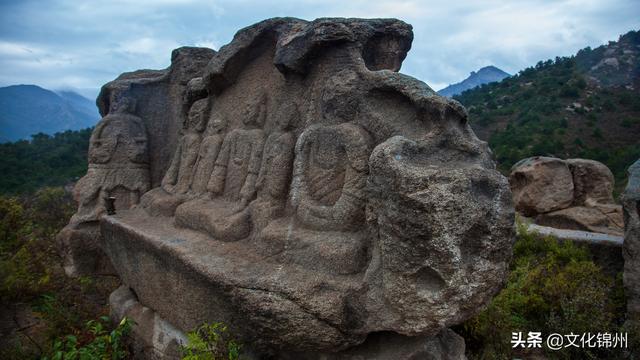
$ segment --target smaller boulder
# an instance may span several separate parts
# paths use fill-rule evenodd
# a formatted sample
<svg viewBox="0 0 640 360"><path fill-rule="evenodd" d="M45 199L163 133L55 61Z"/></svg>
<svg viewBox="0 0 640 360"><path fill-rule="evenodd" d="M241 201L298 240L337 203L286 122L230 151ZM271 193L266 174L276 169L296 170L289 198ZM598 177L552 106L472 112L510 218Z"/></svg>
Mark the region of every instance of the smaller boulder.
<svg viewBox="0 0 640 360"><path fill-rule="evenodd" d="M566 162L560 159L548 157L532 157L520 161L513 166L509 179L510 186L513 194L514 203L516 210L526 216L531 216L567 208L573 203L574 195L574 187L573 176Z"/></svg>

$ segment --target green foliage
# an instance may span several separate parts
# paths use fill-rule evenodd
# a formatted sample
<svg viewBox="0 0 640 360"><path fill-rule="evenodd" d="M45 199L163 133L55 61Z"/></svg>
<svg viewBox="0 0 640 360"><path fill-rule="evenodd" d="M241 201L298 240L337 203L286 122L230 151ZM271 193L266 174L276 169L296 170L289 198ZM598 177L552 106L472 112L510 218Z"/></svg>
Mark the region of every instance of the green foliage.
<svg viewBox="0 0 640 360"><path fill-rule="evenodd" d="M44 134L33 135L31 141L22 140L12 143L0 143L0 152L0 193L9 194L23 194L32 192L43 186L60 186L80 177L86 173L87 167L87 155L89 140L92 129L87 129L76 131L68 131L51 136Z"/></svg>
<svg viewBox="0 0 640 360"><path fill-rule="evenodd" d="M194 331L187 334L188 338L188 344L182 346L183 360L235 360L240 359L240 355L241 345L230 336L227 326L222 323L215 323L211 324L204 324Z"/></svg>
<svg viewBox="0 0 640 360"><path fill-rule="evenodd" d="M25 211L18 199L10 197L0 197L0 246L2 246L1 250L5 251L14 246L25 227L26 223L24 216Z"/></svg>
<svg viewBox="0 0 640 360"><path fill-rule="evenodd" d="M7 300L33 295L47 290L52 274L53 263L59 260L55 244L55 236L73 212L73 205L69 195L60 188L43 188L33 195L20 199L13 197L0 197L0 299Z"/></svg>
<svg viewBox="0 0 640 360"><path fill-rule="evenodd" d="M68 335L55 340L51 356L44 356L42 360L79 360L108 359L114 360L124 359L128 356L128 352L124 342L125 338L131 330L132 325L132 321L125 317L114 330L108 331L109 317L102 317L98 320L91 320L86 323L86 331L92 335L92 339L82 346L75 335Z"/></svg>
<svg viewBox="0 0 640 360"><path fill-rule="evenodd" d="M603 139L603 135L601 129L596 127L592 133L592 136L597 139Z"/></svg>
<svg viewBox="0 0 640 360"><path fill-rule="evenodd" d="M94 319L108 312L102 300L97 303L95 299L105 299L118 285L118 279L111 277L98 278L86 277L73 279L66 276L61 266L62 260L59 256L55 239L56 235L66 223L74 210L74 205L70 195L64 192L62 188L43 188L33 194L12 197L0 195L0 306L10 317L12 312L18 312L23 316L31 319L38 325L10 333L7 339L0 339L0 359L33 359L52 354L56 339L62 334L71 334L78 339L77 348L80 349L95 337L85 326L88 319ZM58 350L73 349L71 342L59 339L62 345Z"/></svg>
<svg viewBox="0 0 640 360"><path fill-rule="evenodd" d="M625 311L624 293L620 277L615 278L605 275L592 260L589 250L570 241L561 242L551 237L542 237L526 231L524 226L520 224L508 281L505 287L484 311L464 324L459 330L465 338L472 358L485 359L509 359L515 356L510 341L512 332L540 331L544 336L552 333L573 334L607 332L611 333L620 332ZM558 351L548 351L548 355L564 359L603 358L615 358L622 355L611 349L581 349L571 348Z"/></svg>

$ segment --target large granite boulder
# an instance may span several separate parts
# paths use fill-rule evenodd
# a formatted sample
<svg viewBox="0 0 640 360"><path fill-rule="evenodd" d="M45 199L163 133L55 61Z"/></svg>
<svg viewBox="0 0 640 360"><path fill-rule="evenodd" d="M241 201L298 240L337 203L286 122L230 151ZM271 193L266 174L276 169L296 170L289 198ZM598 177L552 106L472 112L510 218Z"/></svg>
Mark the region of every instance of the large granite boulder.
<svg viewBox="0 0 640 360"><path fill-rule="evenodd" d="M412 27L395 19L319 19L311 22L290 18L274 18L243 29L217 53L191 49L195 58L210 56L209 62L195 61L191 80L181 76L181 102L162 91L153 92L157 85L143 76L115 79L101 94L97 102L107 104L111 89L129 88L124 97L147 105L133 113L147 129L148 175L139 175L151 190L138 197L115 193L116 215L100 213L101 245L124 284L132 290L139 302L176 328L186 332L204 322L225 322L239 338L259 354L304 354L305 358L354 358L377 349L391 349L384 356L367 358L422 358L431 351L434 358L462 358L460 342L447 328L476 315L501 287L507 274L514 234L514 213L508 181L496 171L489 148L472 133L465 110L458 102L441 97L422 82L397 72L412 43ZM126 183L125 179L109 176L110 181ZM155 104L160 110L144 112Z"/></svg>
<svg viewBox="0 0 640 360"><path fill-rule="evenodd" d="M636 327L640 327L640 160L638 160L628 169L629 177L628 183L622 196L622 200L624 212L625 231L623 248L624 264L624 269L623 280L627 297L627 304L629 317L636 325Z"/></svg>
<svg viewBox="0 0 640 360"><path fill-rule="evenodd" d="M537 224L558 228L603 233L612 235L621 236L623 231L622 207L614 202L612 194L614 182L613 173L603 164L594 160L580 159L569 159L565 160L548 157L533 157L522 160L514 165L510 174L509 181L514 197L515 208L526 217L532 217Z"/></svg>

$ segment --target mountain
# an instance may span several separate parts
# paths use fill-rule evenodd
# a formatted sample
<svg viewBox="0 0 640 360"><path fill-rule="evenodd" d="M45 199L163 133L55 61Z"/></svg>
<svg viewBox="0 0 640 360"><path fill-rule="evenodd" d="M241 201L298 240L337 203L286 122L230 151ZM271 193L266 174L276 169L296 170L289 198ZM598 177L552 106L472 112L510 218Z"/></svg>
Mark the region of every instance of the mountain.
<svg viewBox="0 0 640 360"><path fill-rule="evenodd" d="M482 68L476 72L471 72L470 76L464 80L462 82L450 85L438 91L439 95L450 97L461 93L466 90L472 89L481 85L499 81L511 75L494 66L488 66Z"/></svg>
<svg viewBox="0 0 640 360"><path fill-rule="evenodd" d="M32 135L38 133L51 134L67 130L76 130L94 126L100 118L96 105L90 100L70 91L62 91L58 93L33 85L16 85L0 88L0 142L14 141L22 139L27 139Z"/></svg>
<svg viewBox="0 0 640 360"><path fill-rule="evenodd" d="M625 184L626 168L640 157L640 31L632 31L615 40L594 49L586 47L572 57L557 57L553 60L543 61L497 83L488 84L462 93L453 97L467 107L472 128L480 138L489 142L501 170L507 172L514 163L523 158L539 155L551 155L563 158L589 158L604 162L612 171L616 179L616 191L620 190Z"/></svg>

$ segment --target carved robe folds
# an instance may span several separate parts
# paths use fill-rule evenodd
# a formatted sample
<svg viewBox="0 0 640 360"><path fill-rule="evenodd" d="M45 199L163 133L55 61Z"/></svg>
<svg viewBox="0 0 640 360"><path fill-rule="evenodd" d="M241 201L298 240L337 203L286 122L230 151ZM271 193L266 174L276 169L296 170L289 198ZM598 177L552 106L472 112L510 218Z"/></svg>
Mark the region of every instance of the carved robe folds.
<svg viewBox="0 0 640 360"><path fill-rule="evenodd" d="M190 109L188 119L185 125L184 133L179 142L169 167L162 180L161 187L152 190L144 195L141 202L141 206L151 215L158 216L173 216L177 206L188 200L192 196L189 192L192 182L199 154L202 137L201 133L204 129L207 123L207 110L208 102L205 98L195 102Z"/></svg>
<svg viewBox="0 0 640 360"><path fill-rule="evenodd" d="M247 237L251 230L249 218L250 214L246 206L255 194L257 181L264 141L264 132L260 129L236 129L226 135L222 147L215 162L215 166L207 187L208 192L214 199L199 198L182 205L177 209L175 219L177 225L207 232L214 237L224 241L233 241Z"/></svg>
<svg viewBox="0 0 640 360"><path fill-rule="evenodd" d="M367 162L371 149L371 141L368 134L359 126L347 123L335 126L314 125L310 127L302 133L298 139L295 150L295 160L290 198L294 211L293 216L272 222L263 230L257 243L265 252L282 256L288 261L295 263L314 264L315 270L343 274L355 273L361 271L368 261L366 235L364 225L365 211L364 191L368 170Z"/></svg>

